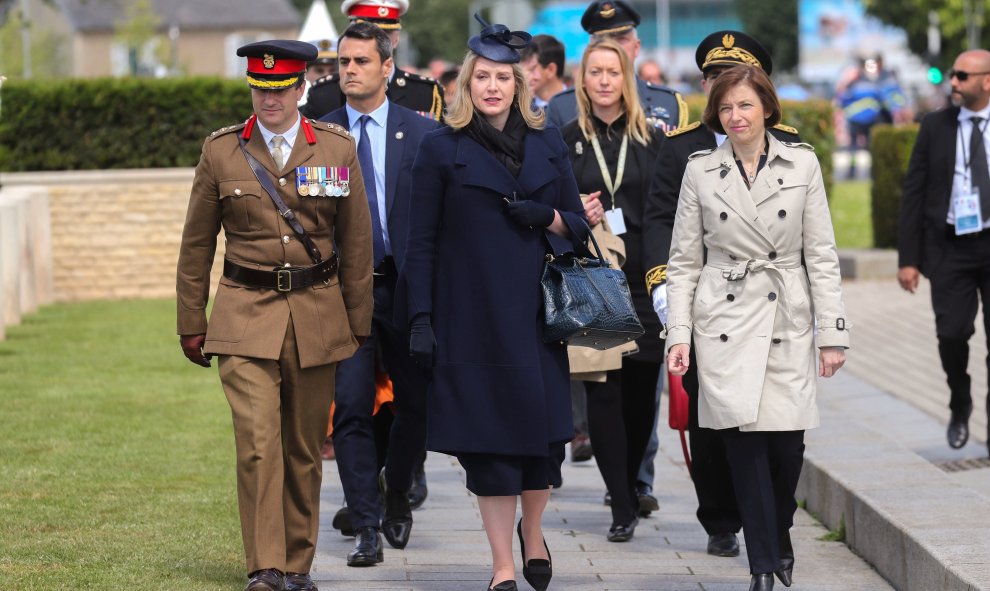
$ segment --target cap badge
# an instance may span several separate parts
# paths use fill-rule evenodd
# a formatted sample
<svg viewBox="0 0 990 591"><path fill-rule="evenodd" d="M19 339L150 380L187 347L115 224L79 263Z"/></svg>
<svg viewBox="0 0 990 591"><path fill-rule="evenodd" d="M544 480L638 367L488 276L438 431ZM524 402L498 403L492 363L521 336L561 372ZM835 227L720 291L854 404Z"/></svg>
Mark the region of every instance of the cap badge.
<svg viewBox="0 0 990 591"><path fill-rule="evenodd" d="M605 19L610 19L614 17L616 12L613 4L607 2L601 5L600 16Z"/></svg>
<svg viewBox="0 0 990 591"><path fill-rule="evenodd" d="M275 66L275 57L271 54L264 54L263 64L266 69L273 69Z"/></svg>
<svg viewBox="0 0 990 591"><path fill-rule="evenodd" d="M319 47L320 49L325 51L330 49L331 47L331 43L328 39L324 39L319 42Z"/></svg>
<svg viewBox="0 0 990 591"><path fill-rule="evenodd" d="M384 18L388 16L389 12L388 8L384 6L380 6L378 9L378 13L379 17Z"/></svg>
<svg viewBox="0 0 990 591"><path fill-rule="evenodd" d="M722 39L722 43L725 48L732 48L734 44L735 40L734 36L730 34L725 34Z"/></svg>

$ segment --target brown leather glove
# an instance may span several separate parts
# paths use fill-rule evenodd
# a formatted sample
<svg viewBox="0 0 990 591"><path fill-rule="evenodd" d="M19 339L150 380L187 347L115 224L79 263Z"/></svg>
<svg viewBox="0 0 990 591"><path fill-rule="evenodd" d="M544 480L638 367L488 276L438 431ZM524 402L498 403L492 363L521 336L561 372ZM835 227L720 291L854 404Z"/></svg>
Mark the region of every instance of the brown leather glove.
<svg viewBox="0 0 990 591"><path fill-rule="evenodd" d="M180 345L187 359L196 364L205 367L212 367L208 356L204 355L202 351L205 341L205 334L199 334L195 335L180 335Z"/></svg>

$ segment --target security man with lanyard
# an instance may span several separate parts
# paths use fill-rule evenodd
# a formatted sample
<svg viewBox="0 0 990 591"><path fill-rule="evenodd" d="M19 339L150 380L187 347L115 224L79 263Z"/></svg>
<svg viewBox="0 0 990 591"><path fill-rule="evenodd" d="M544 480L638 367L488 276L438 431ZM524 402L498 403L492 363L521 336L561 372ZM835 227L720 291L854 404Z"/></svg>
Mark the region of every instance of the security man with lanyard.
<svg viewBox="0 0 990 591"><path fill-rule="evenodd" d="M442 120L445 106L442 89L437 81L394 67L386 90L389 101L417 112L421 115L438 121ZM409 0L344 0L340 8L349 18L351 23L364 22L374 24L389 33L394 51L398 46L401 28L400 18L409 8ZM316 81L309 91L307 101L301 112L308 117L319 118L343 106L346 101L340 87L340 74L334 74Z"/></svg>
<svg viewBox="0 0 990 591"><path fill-rule="evenodd" d="M372 316L372 240L369 210L354 140L340 125L314 122L298 114L306 63L316 58L317 48L306 42L277 40L249 44L237 49L237 56L246 57L254 114L244 123L216 131L206 139L195 175L182 237L177 274L177 323L181 346L189 361L209 368L211 355L217 355L221 382L232 412L236 448L238 501L248 577L247 591L317 591L309 574L317 546L322 465L321 448L326 432L337 362L350 357L370 333ZM221 228L226 242L224 266L209 322L206 312L213 261Z"/></svg>
<svg viewBox="0 0 990 591"><path fill-rule="evenodd" d="M715 134L699 122L668 132L654 168L654 175L645 209L644 231L648 239L644 265L647 270L646 285L653 298L654 308L663 324L667 323L666 271L676 210L682 181L690 155L698 151L716 149L727 137ZM709 536L707 550L709 554L730 557L739 555L738 532L742 529L723 442L715 430L698 428L698 374L692 346L690 369L682 380L689 397L689 424L692 476L699 503L697 516ZM772 71L772 59L768 51L753 37L737 31L718 31L707 36L696 49L696 62L702 73L702 86L707 94L714 79L725 69L740 64L748 64L760 67L769 75ZM796 128L778 124L768 130L775 137L784 142L800 142Z"/></svg>
<svg viewBox="0 0 990 591"><path fill-rule="evenodd" d="M636 29L642 18L631 6L622 0L593 1L587 8L581 19L581 25L592 37L605 36L613 38L625 51L634 64L642 46ZM688 120L688 107L680 94L672 89L643 81L637 77L637 91L649 124L666 132L685 125ZM563 91L552 98L546 109L548 122L561 129L577 117L575 89L571 88Z"/></svg>

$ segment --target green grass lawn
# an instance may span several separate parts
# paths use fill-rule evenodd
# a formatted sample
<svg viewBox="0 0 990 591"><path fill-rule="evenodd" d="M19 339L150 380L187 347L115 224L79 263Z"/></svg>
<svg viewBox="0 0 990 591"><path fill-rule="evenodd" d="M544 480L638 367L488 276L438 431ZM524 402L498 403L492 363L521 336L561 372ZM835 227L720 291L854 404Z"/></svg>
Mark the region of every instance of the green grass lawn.
<svg viewBox="0 0 990 591"><path fill-rule="evenodd" d="M8 328L6 341L0 343L0 476L0 570L3 589L32 590L237 590L245 581L236 502L233 438L230 414L215 369L200 369L184 359L175 336L174 301L152 301L97 302L51 306L26 318L21 326Z"/></svg>
<svg viewBox="0 0 990 591"><path fill-rule="evenodd" d="M830 207L836 240L838 248L873 248L873 231L871 221L871 208L870 185L868 181L835 182L830 199Z"/></svg>

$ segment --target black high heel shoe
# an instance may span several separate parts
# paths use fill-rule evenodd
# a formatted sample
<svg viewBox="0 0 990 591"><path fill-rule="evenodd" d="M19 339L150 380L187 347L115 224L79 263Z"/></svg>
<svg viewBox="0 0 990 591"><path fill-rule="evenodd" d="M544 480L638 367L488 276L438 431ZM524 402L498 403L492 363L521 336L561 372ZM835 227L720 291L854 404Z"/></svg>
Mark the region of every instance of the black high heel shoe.
<svg viewBox="0 0 990 591"><path fill-rule="evenodd" d="M790 537L789 532L785 532L781 538L780 543L781 568L775 572L777 577L786 588L792 586L792 580L794 561L794 553Z"/></svg>
<svg viewBox="0 0 990 591"><path fill-rule="evenodd" d="M753 574L751 580L749 591L772 591L774 586L774 579L773 574L769 573L763 574Z"/></svg>
<svg viewBox="0 0 990 591"><path fill-rule="evenodd" d="M487 588L487 591L518 591L517 583L513 580L504 581L493 587L491 584L495 578L492 578Z"/></svg>
<svg viewBox="0 0 990 591"><path fill-rule="evenodd" d="M548 587L552 577L552 558L544 537L544 545L547 551L548 559L534 559L526 560L525 549L525 544L521 528L522 519L520 519L517 525L517 532L520 543L520 550L523 562L523 575L526 581L537 591L545 591Z"/></svg>

